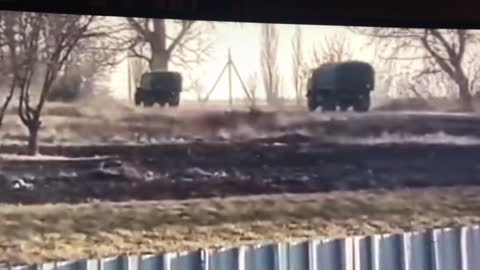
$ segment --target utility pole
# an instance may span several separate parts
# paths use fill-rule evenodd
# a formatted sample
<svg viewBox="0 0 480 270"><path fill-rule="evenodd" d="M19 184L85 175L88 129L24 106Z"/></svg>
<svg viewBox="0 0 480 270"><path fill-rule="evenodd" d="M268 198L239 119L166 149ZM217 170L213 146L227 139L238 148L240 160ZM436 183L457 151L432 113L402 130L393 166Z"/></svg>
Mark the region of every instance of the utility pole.
<svg viewBox="0 0 480 270"><path fill-rule="evenodd" d="M233 100L232 83L232 66L233 64L231 56L231 50L229 47L228 54L228 64L227 62L228 68L228 73L229 91L229 105L231 109L233 106Z"/></svg>
<svg viewBox="0 0 480 270"><path fill-rule="evenodd" d="M228 52L228 57L226 65L223 68L219 76L212 87L203 100L203 103L206 103L208 101L210 96L213 92L226 71L228 71L229 95L229 105L232 109L233 105L233 99L232 72L233 71L239 80L243 89L243 90L249 101L252 101L252 98L245 85L241 77L237 68L232 59L231 53L231 49L229 49Z"/></svg>

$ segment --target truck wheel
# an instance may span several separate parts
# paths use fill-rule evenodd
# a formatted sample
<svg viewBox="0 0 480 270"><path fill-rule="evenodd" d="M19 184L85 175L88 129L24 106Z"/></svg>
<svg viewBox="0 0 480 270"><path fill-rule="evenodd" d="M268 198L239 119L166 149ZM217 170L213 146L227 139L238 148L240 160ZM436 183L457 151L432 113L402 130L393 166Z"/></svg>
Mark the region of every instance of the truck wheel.
<svg viewBox="0 0 480 270"><path fill-rule="evenodd" d="M307 103L309 111L313 112L314 111L317 109L317 104L315 104L315 101L310 98L308 98L307 101Z"/></svg>
<svg viewBox="0 0 480 270"><path fill-rule="evenodd" d="M168 103L170 107L178 107L179 103L179 98L177 98L179 97L175 98Z"/></svg>
<svg viewBox="0 0 480 270"><path fill-rule="evenodd" d="M353 107L356 112L366 112L369 110L370 104L370 97L368 96L366 97L360 97L355 103Z"/></svg>
<svg viewBox="0 0 480 270"><path fill-rule="evenodd" d="M348 104L340 104L340 110L343 112L347 111L349 109L350 105Z"/></svg>
<svg viewBox="0 0 480 270"><path fill-rule="evenodd" d="M323 108L322 106L322 111L325 112L332 112L336 111L336 108L331 106L324 106Z"/></svg>
<svg viewBox="0 0 480 270"><path fill-rule="evenodd" d="M335 102L331 101L325 101L325 102L322 106L322 110L325 112L336 111L337 104Z"/></svg>
<svg viewBox="0 0 480 270"><path fill-rule="evenodd" d="M136 106L138 106L142 103L141 98L137 95L135 95L134 98L134 102Z"/></svg>
<svg viewBox="0 0 480 270"><path fill-rule="evenodd" d="M145 101L143 103L145 108L146 107L152 107L154 104L154 102L149 101Z"/></svg>

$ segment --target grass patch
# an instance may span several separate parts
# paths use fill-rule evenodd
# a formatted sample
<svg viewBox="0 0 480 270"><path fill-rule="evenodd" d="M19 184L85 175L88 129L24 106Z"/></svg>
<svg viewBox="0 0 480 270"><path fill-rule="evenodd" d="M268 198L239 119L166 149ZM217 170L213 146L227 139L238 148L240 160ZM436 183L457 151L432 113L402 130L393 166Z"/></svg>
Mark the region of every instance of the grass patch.
<svg viewBox="0 0 480 270"><path fill-rule="evenodd" d="M412 231L435 227L480 224L480 188L463 188L406 190L395 192L338 192L326 194L262 196L236 198L142 203L101 203L76 205L0 206L0 263L28 264L48 261L100 257L122 254L147 253L157 253L165 251L187 250L205 247L231 246L260 241L280 241L292 238L299 239L314 237L338 237L389 232Z"/></svg>

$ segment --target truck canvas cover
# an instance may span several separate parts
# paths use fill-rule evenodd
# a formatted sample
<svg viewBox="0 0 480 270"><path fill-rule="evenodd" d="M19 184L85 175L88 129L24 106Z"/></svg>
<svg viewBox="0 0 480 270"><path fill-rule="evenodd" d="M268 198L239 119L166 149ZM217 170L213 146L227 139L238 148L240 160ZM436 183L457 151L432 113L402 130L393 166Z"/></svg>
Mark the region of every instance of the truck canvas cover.
<svg viewBox="0 0 480 270"><path fill-rule="evenodd" d="M360 91L364 90L369 91L373 90L374 86L374 71L371 65L367 63L358 61L348 61L350 62L334 63L325 64L314 70L312 78L314 88L320 90L345 90Z"/></svg>
<svg viewBox="0 0 480 270"><path fill-rule="evenodd" d="M173 72L150 72L144 74L140 84L143 89L163 89L172 91L173 90L181 90L181 84L182 80L180 74Z"/></svg>

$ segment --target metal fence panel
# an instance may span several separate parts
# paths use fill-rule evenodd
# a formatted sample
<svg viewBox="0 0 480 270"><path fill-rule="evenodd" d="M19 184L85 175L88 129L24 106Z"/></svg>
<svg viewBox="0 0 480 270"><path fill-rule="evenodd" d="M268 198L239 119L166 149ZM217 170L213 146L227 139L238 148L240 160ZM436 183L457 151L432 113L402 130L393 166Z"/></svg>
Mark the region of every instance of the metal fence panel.
<svg viewBox="0 0 480 270"><path fill-rule="evenodd" d="M378 235L373 235L375 236L371 236L371 247L370 252L371 252L370 256L372 264L372 270L379 270L380 268L380 258L379 254L380 250L380 243L381 237Z"/></svg>
<svg viewBox="0 0 480 270"><path fill-rule="evenodd" d="M12 267L9 267L10 270L39 270L42 268L35 266L16 266Z"/></svg>
<svg viewBox="0 0 480 270"><path fill-rule="evenodd" d="M455 229L439 229L433 231L434 251L434 258L436 270L441 270L462 269L462 251L460 243L460 231Z"/></svg>
<svg viewBox="0 0 480 270"><path fill-rule="evenodd" d="M169 256L168 264L168 270L203 270L205 266L205 251L193 251L195 252L190 252L174 253Z"/></svg>
<svg viewBox="0 0 480 270"><path fill-rule="evenodd" d="M348 258L346 249L348 245L350 238L348 239L341 239L327 240L323 240L318 243L317 250L317 270L352 270L349 268L347 268L348 264L347 260Z"/></svg>
<svg viewBox="0 0 480 270"><path fill-rule="evenodd" d="M426 232L407 233L399 235L380 235L328 240L314 240L297 243L282 243L270 245L243 246L238 248L215 250L201 250L192 252L168 253L161 255L124 256L95 260L81 260L74 262L65 262L49 263L37 266L21 266L7 268L11 270L384 270L480 270L480 226L454 229L439 229Z"/></svg>
<svg viewBox="0 0 480 270"><path fill-rule="evenodd" d="M309 270L309 242L305 242L301 243L282 243L277 245L276 260L276 265L275 270Z"/></svg>
<svg viewBox="0 0 480 270"><path fill-rule="evenodd" d="M306 242L302 243L288 244L288 268L285 269L292 270L309 270L309 260L308 256L309 246L309 242Z"/></svg>
<svg viewBox="0 0 480 270"><path fill-rule="evenodd" d="M128 261L128 257L124 256L119 256L121 257L114 257L110 258L102 259L100 265L100 270L129 270L127 269ZM69 270L73 270L71 267Z"/></svg>
<svg viewBox="0 0 480 270"><path fill-rule="evenodd" d="M43 266L15 266L17 267L12 267L9 269L16 270L39 270L43 269L41 267Z"/></svg>
<svg viewBox="0 0 480 270"><path fill-rule="evenodd" d="M353 244L354 270L370 270L374 269L372 263L373 255L372 257L373 252L372 247L373 237L353 237Z"/></svg>
<svg viewBox="0 0 480 270"><path fill-rule="evenodd" d="M73 262L60 262L48 265L49 266L43 265L42 270L100 270L98 266L99 266L99 261L97 260L79 260L81 261ZM115 268L118 269L123 270L120 268Z"/></svg>
<svg viewBox="0 0 480 270"><path fill-rule="evenodd" d="M405 254L405 270L428 269L433 269L433 242L432 238L431 233L427 232L419 232L415 233L409 233L405 234L404 238Z"/></svg>
<svg viewBox="0 0 480 270"><path fill-rule="evenodd" d="M143 255L140 257L139 268L142 270L164 270L165 258L168 255Z"/></svg>
<svg viewBox="0 0 480 270"><path fill-rule="evenodd" d="M353 240L352 236L347 238L341 240L341 242L342 250L341 248L342 260L341 258L342 266L341 270L354 270L354 255L353 244Z"/></svg>
<svg viewBox="0 0 480 270"><path fill-rule="evenodd" d="M206 270L239 270L239 248L232 248L231 249L227 249L212 251L209 252Z"/></svg>
<svg viewBox="0 0 480 270"><path fill-rule="evenodd" d="M276 250L276 245L257 245L255 246L248 246L245 250L244 264L245 268L239 270L262 270L269 269L274 270L276 265L275 259L276 255L275 256Z"/></svg>
<svg viewBox="0 0 480 270"><path fill-rule="evenodd" d="M464 258L465 266L462 270L469 270L480 269L480 227L473 227L471 228L462 228L462 237L463 241L462 244L465 251L464 253L465 259Z"/></svg>
<svg viewBox="0 0 480 270"><path fill-rule="evenodd" d="M378 266L379 266L378 270L384 269L399 270L403 270L404 260L404 243L403 238L402 240L403 235L382 235L379 239L378 243L379 247L376 256L378 256Z"/></svg>

